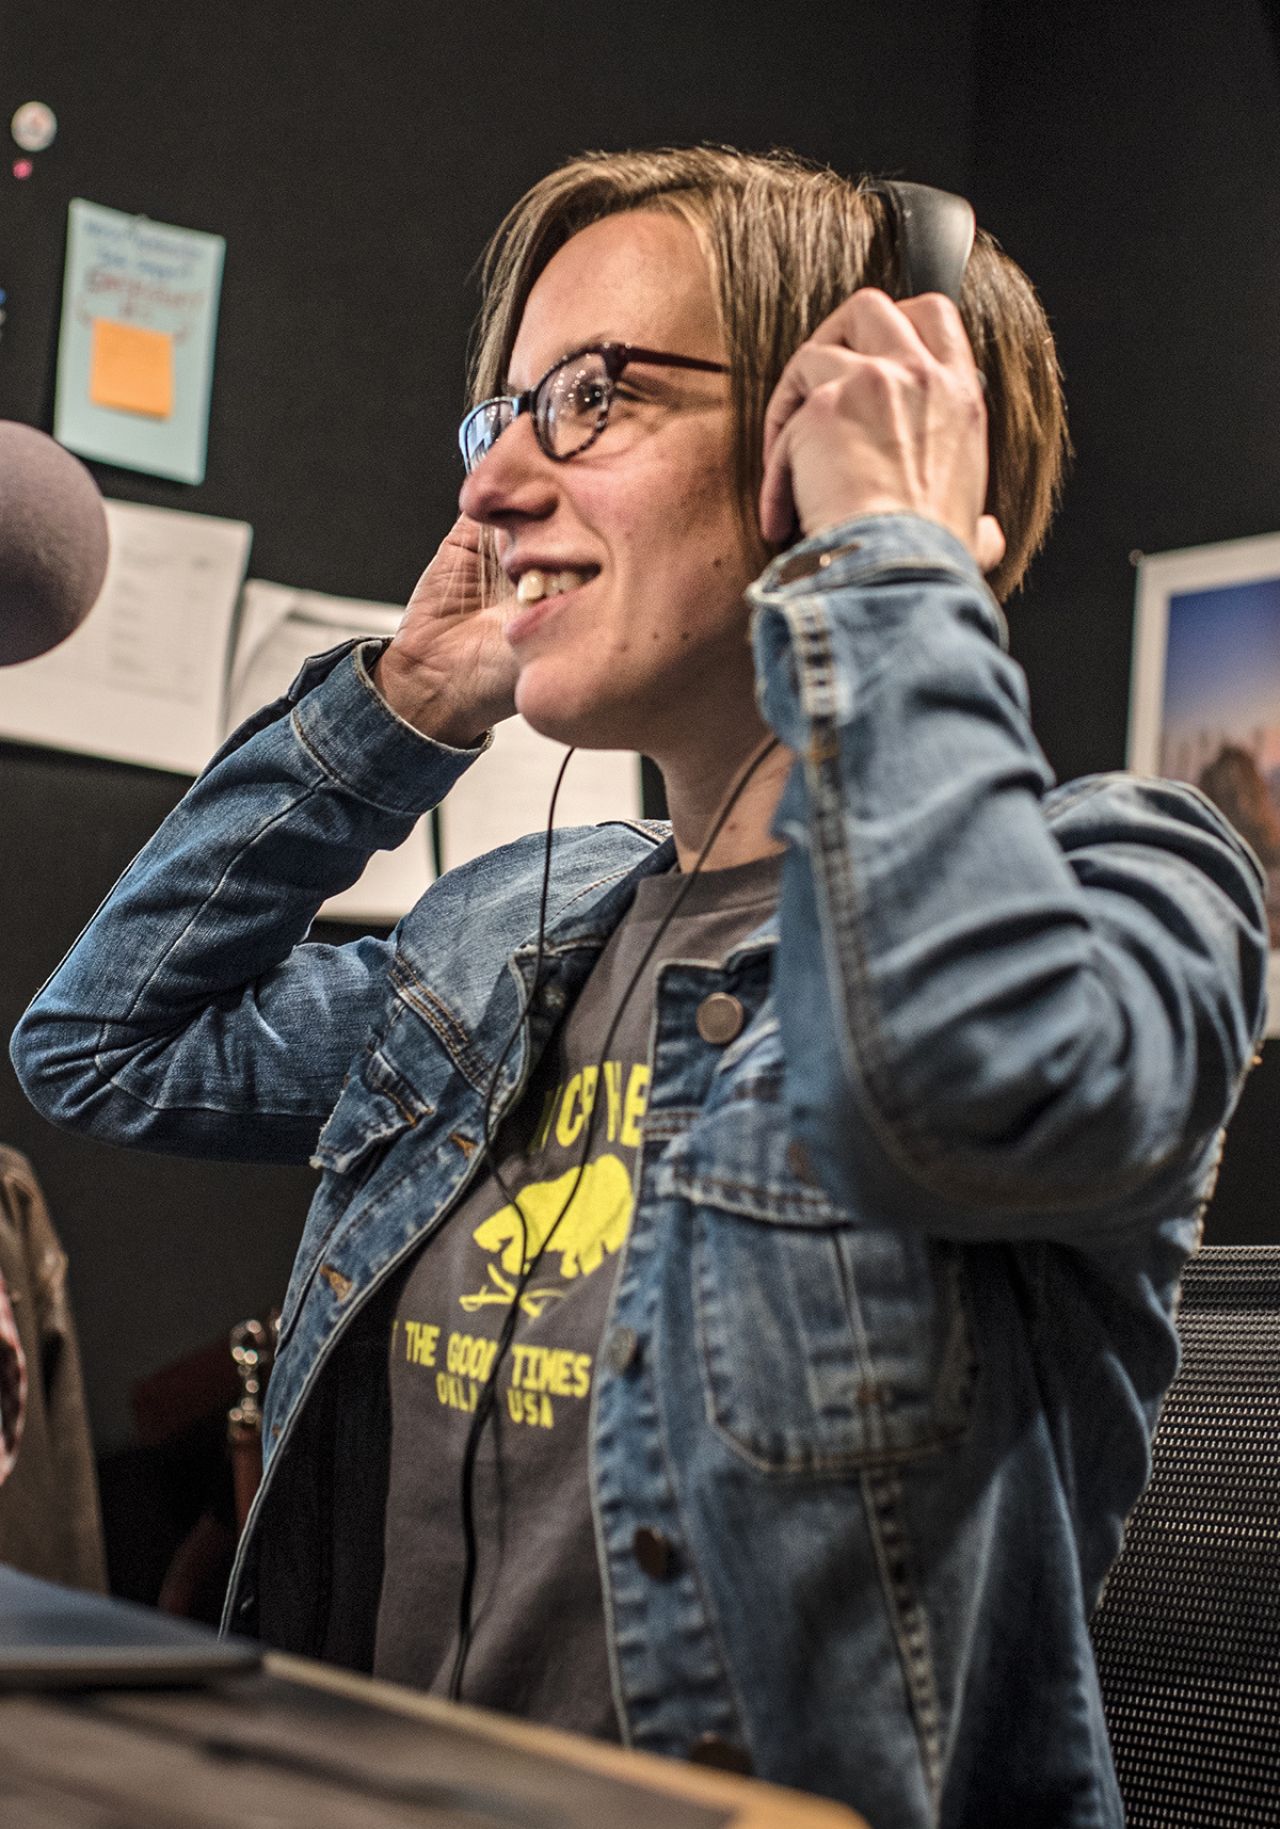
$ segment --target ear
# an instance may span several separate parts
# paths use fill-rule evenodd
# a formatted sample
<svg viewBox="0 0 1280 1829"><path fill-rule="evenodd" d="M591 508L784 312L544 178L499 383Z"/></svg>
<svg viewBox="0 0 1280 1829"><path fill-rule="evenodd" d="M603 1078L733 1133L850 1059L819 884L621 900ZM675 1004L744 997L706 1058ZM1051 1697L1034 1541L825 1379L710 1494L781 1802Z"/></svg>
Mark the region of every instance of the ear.
<svg viewBox="0 0 1280 1829"><path fill-rule="evenodd" d="M1006 553L1006 540L999 521L993 515L983 514L977 524L975 544L975 556L980 570L985 577L990 575L1000 564Z"/></svg>

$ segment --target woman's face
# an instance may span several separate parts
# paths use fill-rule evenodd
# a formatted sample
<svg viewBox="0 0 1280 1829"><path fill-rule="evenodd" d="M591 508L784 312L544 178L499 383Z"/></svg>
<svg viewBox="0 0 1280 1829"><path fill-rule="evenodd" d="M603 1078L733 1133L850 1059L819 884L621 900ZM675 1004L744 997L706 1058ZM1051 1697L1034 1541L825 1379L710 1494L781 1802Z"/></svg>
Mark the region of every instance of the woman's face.
<svg viewBox="0 0 1280 1829"><path fill-rule="evenodd" d="M459 501L464 512L495 529L500 562L514 584L532 568L570 588L512 608L506 634L520 665L517 706L537 730L582 747L636 748L660 760L731 737L736 753L757 731L743 591L763 560L763 549L749 550L735 509L729 376L636 363L623 373L606 428L595 444L567 462L555 462L540 451L529 415L516 418L464 483ZM519 327L507 380L512 393L533 386L558 359L590 342L616 341L713 361L725 361L708 266L694 232L681 220L654 210L608 216L580 232L555 254L532 289Z"/></svg>

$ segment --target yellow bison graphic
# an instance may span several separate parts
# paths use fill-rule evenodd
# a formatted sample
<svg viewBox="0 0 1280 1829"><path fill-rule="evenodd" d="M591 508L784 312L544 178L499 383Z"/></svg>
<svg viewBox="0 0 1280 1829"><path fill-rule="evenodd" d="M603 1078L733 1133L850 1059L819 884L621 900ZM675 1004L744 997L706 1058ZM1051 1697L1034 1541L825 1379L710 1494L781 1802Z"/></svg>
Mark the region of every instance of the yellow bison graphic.
<svg viewBox="0 0 1280 1829"><path fill-rule="evenodd" d="M479 1225L473 1235L477 1244L499 1260L488 1265L489 1284L476 1293L460 1297L461 1306L469 1313L489 1304L510 1303L516 1292L515 1280L539 1252L554 1227L547 1260L559 1257L559 1278L566 1283L594 1273L608 1254L615 1254L624 1243L631 1215L632 1193L629 1173L619 1158L608 1153L587 1165L567 1211L559 1217L579 1171L572 1169L552 1181L531 1184L519 1193L519 1209L510 1203ZM535 1319L550 1302L561 1298L566 1292L554 1284L536 1284L526 1289L521 1299L521 1308Z"/></svg>

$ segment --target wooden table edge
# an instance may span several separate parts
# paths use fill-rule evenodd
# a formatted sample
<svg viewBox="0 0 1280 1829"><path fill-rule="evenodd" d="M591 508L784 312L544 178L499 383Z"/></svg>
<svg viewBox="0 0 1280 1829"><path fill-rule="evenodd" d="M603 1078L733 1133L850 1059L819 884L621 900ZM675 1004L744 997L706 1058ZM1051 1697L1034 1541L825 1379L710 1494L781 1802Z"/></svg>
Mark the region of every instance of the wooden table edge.
<svg viewBox="0 0 1280 1829"><path fill-rule="evenodd" d="M272 1675L447 1726L461 1726L492 1741L693 1801L733 1810L732 1829L869 1829L864 1818L845 1806L796 1791L628 1749L463 1704L456 1704L333 1666L277 1652L266 1652L264 1663Z"/></svg>

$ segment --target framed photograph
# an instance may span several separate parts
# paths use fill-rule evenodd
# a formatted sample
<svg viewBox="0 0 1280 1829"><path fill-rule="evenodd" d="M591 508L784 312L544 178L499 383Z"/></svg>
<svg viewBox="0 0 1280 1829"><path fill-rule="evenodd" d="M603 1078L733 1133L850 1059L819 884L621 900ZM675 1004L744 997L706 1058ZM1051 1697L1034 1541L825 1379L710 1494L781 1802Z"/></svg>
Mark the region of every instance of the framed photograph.
<svg viewBox="0 0 1280 1829"><path fill-rule="evenodd" d="M1139 561L1128 749L1129 766L1137 772L1191 781L1214 801L1256 851L1266 873L1270 943L1268 1034L1280 1034L1280 533L1144 557Z"/></svg>

